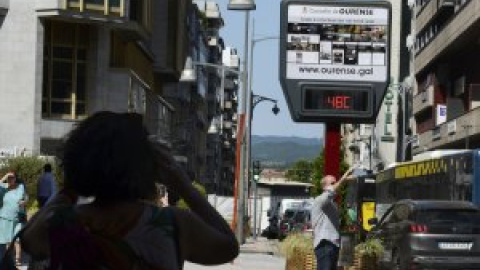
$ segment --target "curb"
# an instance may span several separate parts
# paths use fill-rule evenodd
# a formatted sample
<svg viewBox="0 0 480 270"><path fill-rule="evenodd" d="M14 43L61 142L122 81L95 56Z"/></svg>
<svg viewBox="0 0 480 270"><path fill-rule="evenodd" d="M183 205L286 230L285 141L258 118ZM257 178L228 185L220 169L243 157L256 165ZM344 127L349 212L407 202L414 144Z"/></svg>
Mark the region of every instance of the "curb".
<svg viewBox="0 0 480 270"><path fill-rule="evenodd" d="M249 254L260 254L269 255L273 256L274 254L274 252L270 251L252 250L247 250L249 249L242 250L241 248L240 253Z"/></svg>

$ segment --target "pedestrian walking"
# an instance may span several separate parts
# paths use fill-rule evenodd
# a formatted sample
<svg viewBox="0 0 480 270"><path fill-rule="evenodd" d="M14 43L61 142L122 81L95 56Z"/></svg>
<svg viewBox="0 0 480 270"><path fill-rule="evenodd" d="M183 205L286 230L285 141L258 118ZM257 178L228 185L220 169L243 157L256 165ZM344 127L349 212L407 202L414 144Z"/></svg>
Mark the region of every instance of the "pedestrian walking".
<svg viewBox="0 0 480 270"><path fill-rule="evenodd" d="M42 208L53 196L56 192L56 185L54 176L52 172L52 167L50 163L48 163L44 165L44 172L40 177L37 183L37 199L39 207L40 208Z"/></svg>
<svg viewBox="0 0 480 270"><path fill-rule="evenodd" d="M24 207L25 202L23 200L25 195L25 190L23 185L18 185L16 179L15 173L9 171L0 181L0 193L3 194L2 199L2 205L0 209L0 245L2 246L2 250L4 251L7 246L11 243L18 227L19 219L18 219L21 208ZM17 261L17 264L19 264L19 257L16 257ZM3 251L1 256L3 257Z"/></svg>
<svg viewBox="0 0 480 270"><path fill-rule="evenodd" d="M62 162L65 179L65 186L51 201L29 220L21 235L22 248L37 261L44 260L50 270L108 269L113 270L148 269L181 270L185 260L200 264L208 265L223 264L231 261L239 254L239 245L229 225L222 217L193 186L191 180L185 172L175 161L168 149L151 141L143 124L143 116L133 113L98 112L81 122L69 135L63 148ZM156 183L163 184L171 191L179 195L189 206L189 210L172 207L160 207L151 203L158 195ZM87 204L75 204L77 196L94 197L94 202Z"/></svg>
<svg viewBox="0 0 480 270"><path fill-rule="evenodd" d="M340 216L338 207L334 200L335 199L337 190L345 183L345 181L353 179L350 175L354 168L350 168L337 182L334 176L330 175L324 176L321 182L323 192L315 198L312 208L312 222L314 238L314 248L317 261L317 270L333 270L337 269L337 265L340 245Z"/></svg>
<svg viewBox="0 0 480 270"><path fill-rule="evenodd" d="M17 173L16 176L16 183L18 186L18 188L23 189L23 197L20 202L20 206L18 214L18 221L15 227L14 231L14 235L15 235L20 232L21 229L23 228L27 221L27 208L28 194L26 188L25 182ZM23 261L22 254L21 246L18 239L15 242L15 260L17 265L21 265Z"/></svg>

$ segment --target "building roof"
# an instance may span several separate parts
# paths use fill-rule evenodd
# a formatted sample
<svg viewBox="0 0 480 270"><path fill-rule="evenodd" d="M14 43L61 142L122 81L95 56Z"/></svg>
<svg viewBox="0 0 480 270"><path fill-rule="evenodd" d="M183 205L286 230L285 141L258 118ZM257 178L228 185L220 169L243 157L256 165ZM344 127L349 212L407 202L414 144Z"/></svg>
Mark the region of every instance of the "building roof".
<svg viewBox="0 0 480 270"><path fill-rule="evenodd" d="M311 187L314 185L310 183L306 183L290 181L272 180L274 181L265 180L259 179L261 180L257 183L264 185L277 186L292 186L307 187Z"/></svg>
<svg viewBox="0 0 480 270"><path fill-rule="evenodd" d="M278 170L272 169L263 169L260 175L262 179L263 178L285 178L285 171Z"/></svg>

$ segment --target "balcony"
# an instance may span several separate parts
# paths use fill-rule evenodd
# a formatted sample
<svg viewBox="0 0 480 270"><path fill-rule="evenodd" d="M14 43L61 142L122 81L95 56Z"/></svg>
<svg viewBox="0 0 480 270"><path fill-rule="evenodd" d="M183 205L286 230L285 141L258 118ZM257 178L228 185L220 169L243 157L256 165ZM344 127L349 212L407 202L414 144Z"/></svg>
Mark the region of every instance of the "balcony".
<svg viewBox="0 0 480 270"><path fill-rule="evenodd" d="M457 118L437 126L430 130L419 134L418 137L420 143L420 147L414 148L414 155L422 152L426 149L432 150L433 149L460 148L464 146L464 142L467 137L475 137L480 136L480 123L477 124L480 118L480 108L475 108Z"/></svg>
<svg viewBox="0 0 480 270"><path fill-rule="evenodd" d="M423 47L419 48L415 61L415 69L417 73L421 73L424 69L441 55L445 57L454 55L462 50L461 46L453 46L455 45L467 45L477 41L477 31L480 24L480 1L472 1L468 2L465 2L464 6L457 12L452 16L446 21L444 26L438 29L435 33ZM425 21L421 20L417 20L417 25L418 33L422 32L428 25L432 18L433 14L430 17L423 13L418 18L426 16ZM430 6L434 1L428 4Z"/></svg>
<svg viewBox="0 0 480 270"><path fill-rule="evenodd" d="M448 9L452 8L452 10L455 6L455 4L456 0L439 0L438 3L438 8L439 10Z"/></svg>
<svg viewBox="0 0 480 270"><path fill-rule="evenodd" d="M7 12L9 8L9 0L0 0L0 16L2 16L6 15Z"/></svg>
<svg viewBox="0 0 480 270"><path fill-rule="evenodd" d="M437 1L429 1L424 4L423 4L421 8L417 9L416 26L417 30L419 31L423 29L434 16L435 13L437 8Z"/></svg>
<svg viewBox="0 0 480 270"><path fill-rule="evenodd" d="M233 90L237 89L238 85L238 80L235 78L225 77L224 84L225 91L226 90Z"/></svg>
<svg viewBox="0 0 480 270"><path fill-rule="evenodd" d="M232 129L232 125L233 126L231 121L225 120L223 122L223 129Z"/></svg>
<svg viewBox="0 0 480 270"><path fill-rule="evenodd" d="M205 24L206 29L213 28L219 29L220 28L224 26L224 21L221 15L220 9L218 5L215 1L194 1L206 21L206 26Z"/></svg>
<svg viewBox="0 0 480 270"><path fill-rule="evenodd" d="M128 0L36 0L36 11L39 17L61 17L59 18L85 23L109 23L117 29L131 31L136 33L135 38L146 37L148 32L151 27L150 17L147 12L150 12L151 0L142 0L138 1Z"/></svg>
<svg viewBox="0 0 480 270"><path fill-rule="evenodd" d="M220 9L217 3L213 1L206 1L205 4L205 14L208 19L212 19L221 20L223 21L221 16Z"/></svg>
<svg viewBox="0 0 480 270"><path fill-rule="evenodd" d="M222 63L226 66L233 69L238 69L240 66L240 59L235 48L227 47L223 50L222 55Z"/></svg>
<svg viewBox="0 0 480 270"><path fill-rule="evenodd" d="M435 89L433 85L430 85L430 86L426 88L426 90L417 94L413 99L413 115L417 115L427 109L431 108L434 104L434 89Z"/></svg>

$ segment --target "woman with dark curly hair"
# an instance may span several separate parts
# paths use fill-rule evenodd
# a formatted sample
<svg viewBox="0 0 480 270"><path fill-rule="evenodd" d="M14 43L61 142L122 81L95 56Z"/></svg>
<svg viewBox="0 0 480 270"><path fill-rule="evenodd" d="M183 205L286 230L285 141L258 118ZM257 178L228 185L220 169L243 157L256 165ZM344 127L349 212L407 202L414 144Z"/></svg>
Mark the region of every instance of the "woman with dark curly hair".
<svg viewBox="0 0 480 270"><path fill-rule="evenodd" d="M239 251L238 243L228 224L192 185L186 174L177 164L165 148L149 141L147 132L142 123L142 116L134 113L99 112L84 120L69 135L64 145L62 161L66 186L42 209L30 220L21 236L21 242L24 250L36 260L48 260L49 269L113 269L117 270L140 269L151 269L174 270L182 269L184 260L206 265L213 265L229 262L237 256ZM145 202L154 200L157 195L155 183L160 183L178 194L188 203L190 210L184 210L174 207L160 207ZM94 197L94 203L76 205L77 196Z"/></svg>

